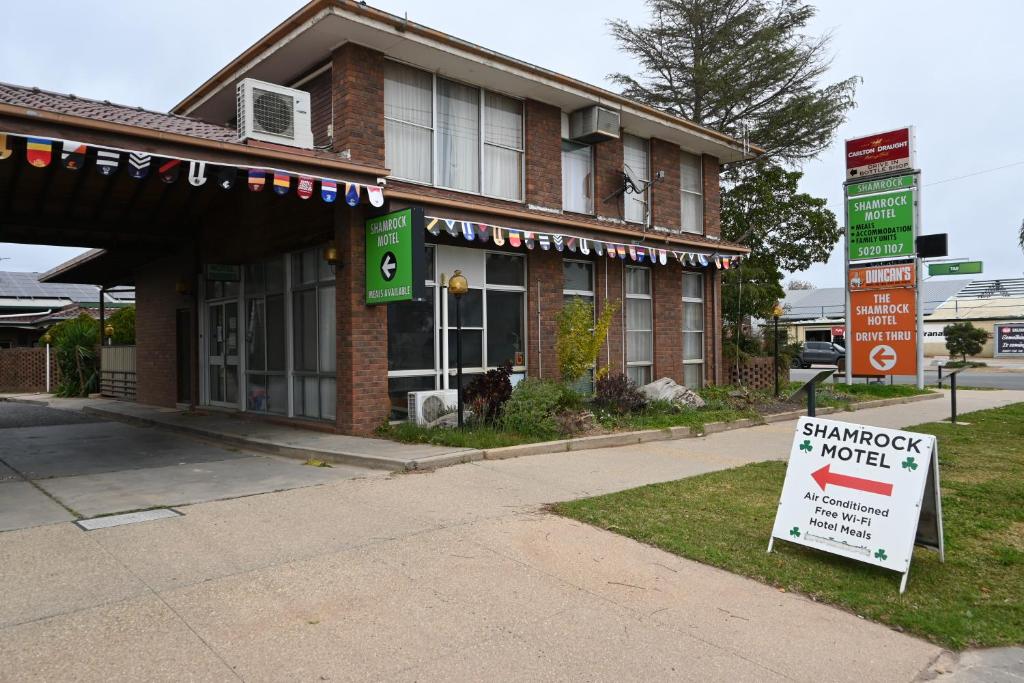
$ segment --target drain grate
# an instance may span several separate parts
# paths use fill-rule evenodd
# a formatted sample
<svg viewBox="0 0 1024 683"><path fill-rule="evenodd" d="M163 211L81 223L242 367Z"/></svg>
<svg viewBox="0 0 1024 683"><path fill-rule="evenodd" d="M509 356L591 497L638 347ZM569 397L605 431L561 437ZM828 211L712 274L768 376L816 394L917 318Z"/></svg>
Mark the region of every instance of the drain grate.
<svg viewBox="0 0 1024 683"><path fill-rule="evenodd" d="M84 530L88 531L167 518L183 516L180 512L168 508L164 508L94 518L76 521L75 524Z"/></svg>

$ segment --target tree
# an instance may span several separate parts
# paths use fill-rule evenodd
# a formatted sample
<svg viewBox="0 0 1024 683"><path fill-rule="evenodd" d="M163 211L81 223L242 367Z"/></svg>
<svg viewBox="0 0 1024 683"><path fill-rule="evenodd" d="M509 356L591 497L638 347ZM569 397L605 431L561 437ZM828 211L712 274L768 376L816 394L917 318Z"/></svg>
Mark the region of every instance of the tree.
<svg viewBox="0 0 1024 683"><path fill-rule="evenodd" d="M1024 221L1023 219L1020 227L1018 236L1019 244L1020 248L1024 251Z"/></svg>
<svg viewBox="0 0 1024 683"><path fill-rule="evenodd" d="M945 326L943 331L946 338L946 346L951 355L960 355L963 362L966 362L967 356L972 356L981 352L984 344L989 335L986 331L978 328L968 322L960 322Z"/></svg>
<svg viewBox="0 0 1024 683"><path fill-rule="evenodd" d="M82 313L79 317L61 321L48 330L55 353L59 379L56 394L62 397L83 397L94 391L98 383L98 349L100 334L98 321L86 313Z"/></svg>
<svg viewBox="0 0 1024 683"><path fill-rule="evenodd" d="M135 343L135 305L130 305L116 310L107 317L106 322L114 328L114 332L111 343L123 345L131 345Z"/></svg>
<svg viewBox="0 0 1024 683"><path fill-rule="evenodd" d="M786 288L787 291L801 291L812 290L816 288L814 284L808 281L796 279L792 279L787 283Z"/></svg>
<svg viewBox="0 0 1024 683"><path fill-rule="evenodd" d="M593 304L581 298L573 298L563 306L558 315L558 329L556 337L556 350L560 373L563 381L570 384L584 376L590 368L596 368L600 351L607 337L613 317L617 309L615 303L606 303L595 323ZM603 370L597 370L596 379L604 374Z"/></svg>

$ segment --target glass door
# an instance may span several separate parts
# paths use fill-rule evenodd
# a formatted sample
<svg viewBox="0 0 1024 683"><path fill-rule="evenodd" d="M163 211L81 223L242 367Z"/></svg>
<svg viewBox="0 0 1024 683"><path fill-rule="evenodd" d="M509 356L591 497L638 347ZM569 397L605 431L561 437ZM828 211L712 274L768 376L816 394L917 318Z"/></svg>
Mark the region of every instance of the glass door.
<svg viewBox="0 0 1024 683"><path fill-rule="evenodd" d="M239 408L239 359L238 344L239 324L237 300L228 302L207 304L208 370L208 398L210 404Z"/></svg>

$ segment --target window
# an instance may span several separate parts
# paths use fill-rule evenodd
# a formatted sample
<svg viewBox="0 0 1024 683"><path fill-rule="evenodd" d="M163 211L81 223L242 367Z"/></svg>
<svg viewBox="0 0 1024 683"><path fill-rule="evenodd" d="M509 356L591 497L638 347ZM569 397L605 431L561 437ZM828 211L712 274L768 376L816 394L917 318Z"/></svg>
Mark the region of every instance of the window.
<svg viewBox="0 0 1024 683"><path fill-rule="evenodd" d="M293 389L293 408L295 416L335 420L336 386L336 366L335 275L322 256L322 249L315 248L292 254L291 260Z"/></svg>
<svg viewBox="0 0 1024 683"><path fill-rule="evenodd" d="M624 171L633 181L640 193L626 192L624 196L624 216L626 221L636 223L647 224L647 194L646 185L649 180L648 141L632 135L623 134L624 160Z"/></svg>
<svg viewBox="0 0 1024 683"><path fill-rule="evenodd" d="M593 213L593 156L591 146L570 141L562 140L562 207L564 211L583 213Z"/></svg>
<svg viewBox="0 0 1024 683"><path fill-rule="evenodd" d="M595 307L593 263L588 261L564 260L563 265L564 282L563 289L563 295L565 303L577 298L583 299L593 307ZM594 378L594 369L590 368L587 373L576 382L571 388L583 394L593 394Z"/></svg>
<svg viewBox="0 0 1024 683"><path fill-rule="evenodd" d="M386 163L397 178L515 201L523 201L524 118L522 101L450 80L401 64L389 61L385 65L385 141Z"/></svg>
<svg viewBox="0 0 1024 683"><path fill-rule="evenodd" d="M684 272L682 285L683 327L683 384L692 389L698 389L703 385L704 367L704 296L703 273Z"/></svg>
<svg viewBox="0 0 1024 683"><path fill-rule="evenodd" d="M683 232L703 234L703 206L701 160L699 156L685 152L681 152L680 176L681 180L681 223Z"/></svg>
<svg viewBox="0 0 1024 683"><path fill-rule="evenodd" d="M626 325L626 357L627 375L638 385L643 385L651 382L653 359L653 325L650 269L641 267L626 267L626 301L625 305Z"/></svg>
<svg viewBox="0 0 1024 683"><path fill-rule="evenodd" d="M385 65L384 99L385 123L385 145L386 163L395 177L423 183L431 183L433 164L432 150L433 128L433 78L431 74L389 61Z"/></svg>
<svg viewBox="0 0 1024 683"><path fill-rule="evenodd" d="M247 411L281 414L288 414L287 362L286 339L284 263L279 257L263 262L247 265L244 272L247 322L245 332L246 376L246 407Z"/></svg>

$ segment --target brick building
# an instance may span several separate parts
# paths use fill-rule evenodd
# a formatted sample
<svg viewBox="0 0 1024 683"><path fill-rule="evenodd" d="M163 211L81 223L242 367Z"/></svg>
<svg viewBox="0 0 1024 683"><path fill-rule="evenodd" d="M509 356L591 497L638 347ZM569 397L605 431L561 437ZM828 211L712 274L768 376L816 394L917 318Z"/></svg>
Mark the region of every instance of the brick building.
<svg viewBox="0 0 1024 683"><path fill-rule="evenodd" d="M48 200L10 198L0 221L8 240L99 247L102 251L53 276L55 280L136 286L139 401L161 405L210 405L335 426L340 432L365 433L405 410L407 392L452 387L454 367L443 278L459 268L471 283L462 301L466 379L509 360L520 375L556 377L554 346L557 311L569 296L620 305L600 361L642 383L666 376L693 387L722 381L720 273L747 250L719 239L719 166L752 153L732 138L605 91L355 2L313 0L164 114L11 86L0 86L0 127L30 154L30 136L86 142L86 163L104 147L147 152L162 170L164 159L188 159L189 179L144 178L107 177L0 162L0 187ZM366 219L407 208L423 210L424 280L420 300L367 305ZM239 84L244 78L309 93L309 132L290 129L275 142L245 135L251 122L239 120ZM337 202L299 196L303 178L326 194L325 179L338 178ZM280 174L284 194L246 191L255 169L263 167L267 186ZM242 169L224 192L218 168ZM355 186L355 204L340 200ZM204 173L218 181L194 183Z"/></svg>

